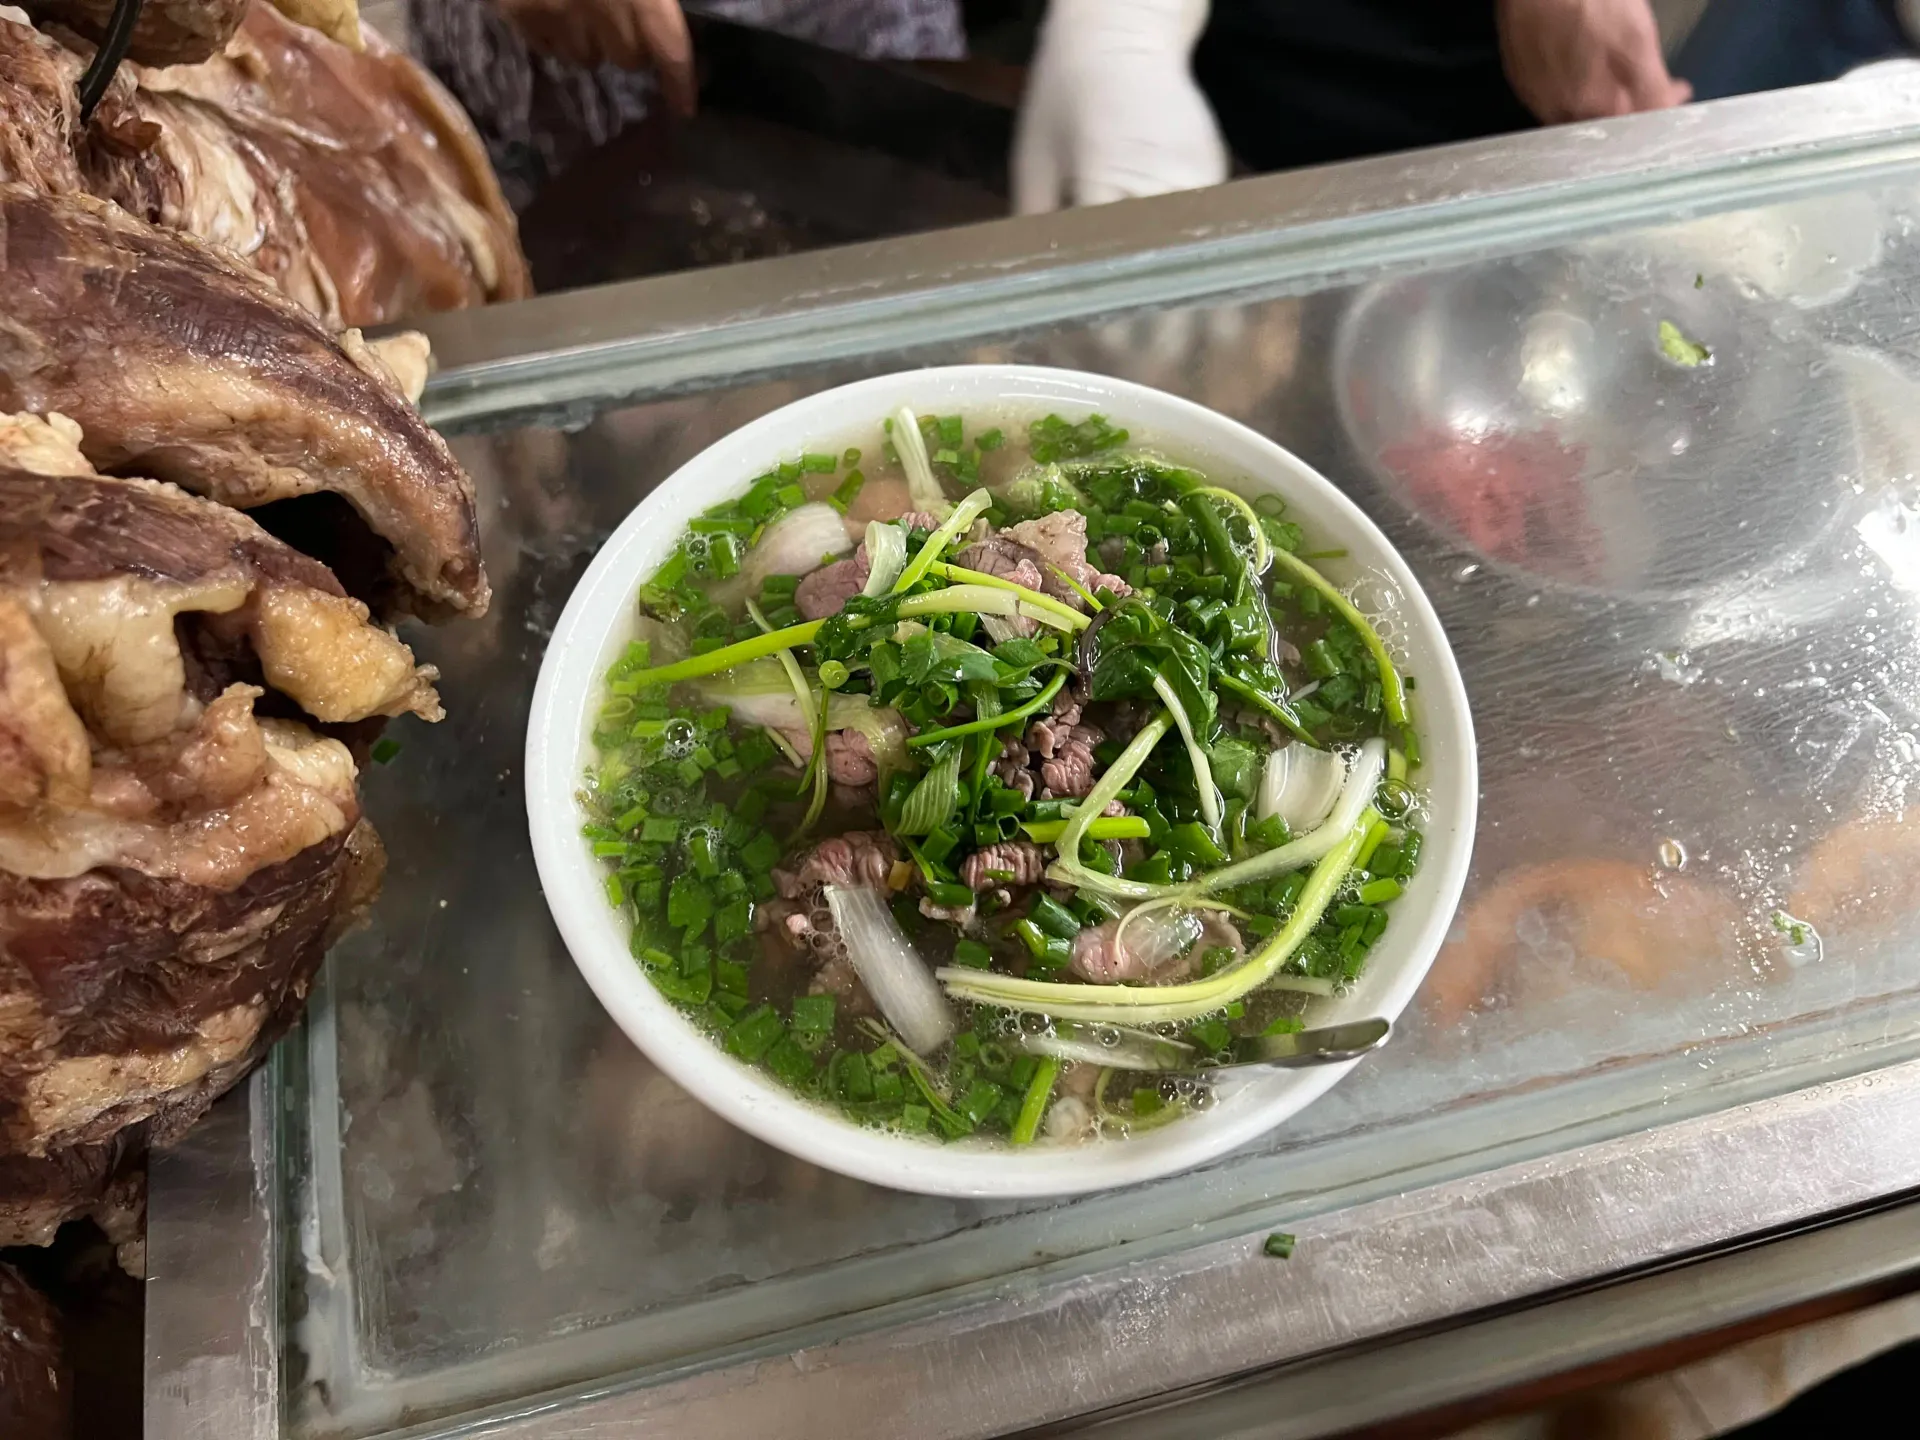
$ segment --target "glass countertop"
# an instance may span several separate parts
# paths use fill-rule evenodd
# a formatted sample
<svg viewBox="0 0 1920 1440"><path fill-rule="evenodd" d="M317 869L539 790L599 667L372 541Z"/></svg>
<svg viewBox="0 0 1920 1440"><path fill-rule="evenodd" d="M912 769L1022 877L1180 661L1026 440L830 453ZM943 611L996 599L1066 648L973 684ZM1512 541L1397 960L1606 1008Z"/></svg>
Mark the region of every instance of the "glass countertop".
<svg viewBox="0 0 1920 1440"><path fill-rule="evenodd" d="M1013 1324L1121 1266L1155 1264L1173 1291L1110 1309L1102 1333L1058 1333L1041 1355L1060 1393L1030 1424L1126 1399L1091 1356L1169 1320L1205 1246L1562 1156L1920 1055L1920 827L1905 823L1920 768L1920 285L1920 164L1893 149L1771 193L1759 178L1683 219L1583 217L1565 234L1347 266L1331 233L1313 267L1194 281L1193 294L1021 324L998 326L988 301L969 334L917 340L908 321L871 331L868 348L500 416L469 400L454 446L479 486L495 600L486 620L409 635L441 673L448 720L405 730L400 755L364 780L392 861L373 921L334 950L306 1024L275 1060L281 1396L289 1432L306 1437L437 1433L508 1416L529 1436L610 1388L678 1387L667 1434L728 1433L703 1374L746 1387L846 1338ZM982 1203L889 1193L812 1168L734 1131L654 1070L604 1015L562 948L536 885L524 815L521 758L530 693L551 625L601 540L672 469L742 423L821 387L887 370L966 361L1015 361L1100 371L1186 395L1279 440L1348 491L1399 545L1447 624L1474 707L1484 784L1472 880L1448 942L1394 1042L1296 1120L1215 1166L1139 1188L1060 1202ZM1007 1417L948 1406L921 1434L998 1434ZM1198 1362L1128 1383L1136 1393L1218 1377ZM1663 325L1707 350L1707 363L1683 365L1661 347ZM1524 1236L1462 1233L1497 1268ZM1390 1320L1391 1266L1353 1276ZM914 1371L925 1416L953 1376ZM1277 1294L1273 1354L1285 1354L1290 1300ZM725 316L723 273L700 282ZM1735 1163L1702 1182L1740 1184Z"/></svg>

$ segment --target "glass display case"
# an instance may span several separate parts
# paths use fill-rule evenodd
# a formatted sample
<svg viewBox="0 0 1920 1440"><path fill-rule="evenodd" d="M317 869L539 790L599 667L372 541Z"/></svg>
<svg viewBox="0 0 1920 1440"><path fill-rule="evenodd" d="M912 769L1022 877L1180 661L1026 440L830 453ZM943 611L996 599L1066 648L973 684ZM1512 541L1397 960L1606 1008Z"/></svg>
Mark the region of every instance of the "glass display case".
<svg viewBox="0 0 1920 1440"><path fill-rule="evenodd" d="M495 598L487 619L408 636L441 671L448 720L398 733L402 751L364 781L392 863L372 921L333 951L303 1027L179 1149L154 1161L150 1207L148 1426L154 1440L438 1436L737 1435L970 1437L1093 1424L1125 1434L1201 1434L1166 1405L1223 1405L1259 1375L1266 1435L1325 1433L1388 1405L1348 1369L1338 1405L1319 1381L1364 1345L1491 1324L1501 1311L1885 1204L1920 1185L1920 794L1920 180L1920 66L1847 83L1255 180L1200 192L570 293L437 320L429 410L477 481ZM559 944L532 871L521 788L525 714L550 626L598 544L650 488L715 438L797 395L883 370L990 358L1102 371L1182 393L1278 439L1349 492L1402 548L1447 624L1476 712L1483 786L1474 874L1447 945L1395 1041L1294 1122L1214 1166L1147 1186L1058 1202L972 1203L877 1190L806 1166L735 1132L654 1071L600 1010ZM1430 1401L1564 1361L1551 1324L1534 1324L1420 1392ZM1660 1314L1696 1326L1855 1274L1832 1259L1776 1291L1698 1288ZM1271 1230L1298 1236L1291 1260L1262 1253Z"/></svg>

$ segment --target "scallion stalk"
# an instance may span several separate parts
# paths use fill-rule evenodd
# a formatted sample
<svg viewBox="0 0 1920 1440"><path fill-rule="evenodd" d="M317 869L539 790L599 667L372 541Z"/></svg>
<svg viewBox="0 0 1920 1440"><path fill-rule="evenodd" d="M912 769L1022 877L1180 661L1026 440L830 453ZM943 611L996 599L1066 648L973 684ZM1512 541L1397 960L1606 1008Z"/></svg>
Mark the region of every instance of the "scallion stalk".
<svg viewBox="0 0 1920 1440"><path fill-rule="evenodd" d="M1288 551L1276 549L1272 553L1275 561L1313 589L1357 630L1374 661L1380 677L1383 703L1389 720L1395 725L1405 727L1409 721L1403 684L1384 642L1375 628L1357 608L1312 565Z"/></svg>
<svg viewBox="0 0 1920 1440"><path fill-rule="evenodd" d="M975 490L958 504L908 564L893 585L893 594L908 591L927 574L929 568L940 559L949 544L993 503L990 493L983 488ZM918 433L915 427L913 433L918 444Z"/></svg>
<svg viewBox="0 0 1920 1440"><path fill-rule="evenodd" d="M1154 676L1153 688L1166 706L1182 736L1194 774L1203 818L1210 832L1217 837L1220 832L1222 817L1220 795L1213 779L1210 760L1172 686L1163 674Z"/></svg>
<svg viewBox="0 0 1920 1440"><path fill-rule="evenodd" d="M826 699L824 692L816 704L812 689L790 648L777 651L777 657L795 692L797 706L809 732L812 753L801 781L803 788L811 781L812 799L801 826L802 835L810 830L823 811L827 796L828 780L825 746L825 723ZM768 634L775 634L761 610L752 600L747 600L746 608L751 618Z"/></svg>
<svg viewBox="0 0 1920 1440"><path fill-rule="evenodd" d="M903 406L895 413L891 435L908 483L910 499L916 508L938 515L945 515L951 502L947 501L933 472L917 417L910 408Z"/></svg>
<svg viewBox="0 0 1920 1440"><path fill-rule="evenodd" d="M1010 1135L1013 1144L1022 1145L1032 1143L1044 1118L1061 1066L1057 1058L1049 1056L1041 1058L1035 1068Z"/></svg>
<svg viewBox="0 0 1920 1440"><path fill-rule="evenodd" d="M1138 816L1102 817L1093 820L1083 838L1094 840L1117 839L1144 839L1150 837L1151 831L1146 820ZM1041 844L1054 843L1062 836L1069 822L1065 820L1024 822L1019 826L1029 839Z"/></svg>
<svg viewBox="0 0 1920 1440"><path fill-rule="evenodd" d="M908 737L906 744L911 748L923 747L943 741L989 731L995 731L1024 719L1049 705L1066 682L1067 676L1064 671L1055 675L1037 696L1006 712L980 718L955 726L923 732Z"/></svg>
<svg viewBox="0 0 1920 1440"><path fill-rule="evenodd" d="M742 664L803 645L811 644L825 621L815 620L772 631L711 651L665 665L637 672L627 679L638 689L666 685L723 672Z"/></svg>
<svg viewBox="0 0 1920 1440"><path fill-rule="evenodd" d="M1276 720L1298 740L1312 748L1323 748L1301 722L1290 706L1280 703L1237 678L1224 668L1216 668L1213 678L1224 688Z"/></svg>
<svg viewBox="0 0 1920 1440"><path fill-rule="evenodd" d="M1077 628L1052 611L1030 606L1012 591L995 587L963 584L920 594L911 595L900 601L897 613L900 618L913 618L933 614L966 612L984 615L1025 615L1055 629L1068 630ZM1081 626L1088 622L1076 612L1069 612Z"/></svg>
<svg viewBox="0 0 1920 1440"><path fill-rule="evenodd" d="M1064 603L1042 593L992 574L946 563L939 563L930 567L929 573L953 582L993 587L1013 592L1028 604L1057 616L1064 623L1054 628L1084 629L1090 622L1088 618Z"/></svg>
<svg viewBox="0 0 1920 1440"><path fill-rule="evenodd" d="M1243 515L1252 533L1255 550L1253 568L1255 574L1263 574L1271 564L1272 548L1257 514L1245 498L1223 487L1210 486L1191 492L1225 501Z"/></svg>
<svg viewBox="0 0 1920 1440"><path fill-rule="evenodd" d="M1061 845L1068 855L1077 855L1079 844L1093 821L1100 816L1132 779L1173 724L1172 718L1165 710L1144 725L1077 807L1061 837Z"/></svg>
<svg viewBox="0 0 1920 1440"><path fill-rule="evenodd" d="M1059 1019L1100 1022L1123 1018L1127 1024L1170 1023L1196 1019L1217 1011L1280 977L1279 973L1315 927L1351 871L1354 859L1377 817L1370 807L1315 867L1289 918L1260 952L1239 964L1200 981L1161 986L1066 984L1027 980L988 972L946 967L936 973L953 997L1005 1009L1044 1014Z"/></svg>

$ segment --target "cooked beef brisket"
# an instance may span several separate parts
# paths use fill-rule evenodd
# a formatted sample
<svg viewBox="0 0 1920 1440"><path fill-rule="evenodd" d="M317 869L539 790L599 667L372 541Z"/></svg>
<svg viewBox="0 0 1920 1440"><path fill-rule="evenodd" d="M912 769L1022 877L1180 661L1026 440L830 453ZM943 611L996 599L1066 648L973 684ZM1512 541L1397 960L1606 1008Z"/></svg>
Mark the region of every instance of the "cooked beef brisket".
<svg viewBox="0 0 1920 1440"><path fill-rule="evenodd" d="M227 43L207 64L122 72L84 131L72 95L87 47L0 4L0 1245L47 1243L63 1221L91 1215L137 1268L145 1148L181 1133L295 1021L324 950L377 893L384 857L361 811L353 751L389 715L440 716L433 673L368 611L479 615L488 603L470 483L414 409L427 364L417 336L369 342L341 325L525 293L525 272L505 207L469 126L423 72L370 37L362 55L352 0L275 0L344 46L240 0L148 0L144 53L159 59ZM36 0L84 33L103 0ZM0 1392L15 1357L0 1336Z"/></svg>
<svg viewBox="0 0 1920 1440"><path fill-rule="evenodd" d="M86 455L101 469L155 476L243 509L294 496L333 491L346 499L372 530L395 548L391 566L404 589L393 601L419 611L482 613L490 596L480 559L471 485L443 443L399 392L385 364L336 338L265 282L191 239L154 229L112 206L81 196L52 197L19 185L0 184L0 410L66 413L81 424Z"/></svg>
<svg viewBox="0 0 1920 1440"><path fill-rule="evenodd" d="M421 313L525 296L531 288L515 225L477 135L453 101L423 69L370 32L360 54L255 2L230 44L203 64L123 68L85 132L78 124L75 84L86 59L0 5L0 176L51 194L92 193L151 223L213 242L269 277L332 330L386 323Z"/></svg>
<svg viewBox="0 0 1920 1440"><path fill-rule="evenodd" d="M0 1158L42 1161L41 1176L53 1190L96 1171L85 1155L135 1124L162 1135L180 1130L247 1069L297 1012L315 967L338 927L369 900L379 872L379 844L361 817L353 763L345 747L292 721L255 718L261 687L234 682L208 700L190 682L180 639L205 629L231 657L252 653L265 680L317 717L350 721L409 709L437 719L431 674L345 594L324 566L282 544L240 514L158 482L84 474L83 437L66 422L0 417ZM99 1199L83 1190L65 1202L45 1196L11 1223L32 1231Z"/></svg>
<svg viewBox="0 0 1920 1440"><path fill-rule="evenodd" d="M72 1373L66 1359L64 1327L55 1306L12 1267L0 1263L0 1435L10 1440L70 1440L73 1433Z"/></svg>
<svg viewBox="0 0 1920 1440"><path fill-rule="evenodd" d="M248 0L145 0L134 29L128 57L146 64L168 65L197 62L219 53L238 28ZM106 35L115 0L19 0L20 7L41 23L57 23L96 43Z"/></svg>

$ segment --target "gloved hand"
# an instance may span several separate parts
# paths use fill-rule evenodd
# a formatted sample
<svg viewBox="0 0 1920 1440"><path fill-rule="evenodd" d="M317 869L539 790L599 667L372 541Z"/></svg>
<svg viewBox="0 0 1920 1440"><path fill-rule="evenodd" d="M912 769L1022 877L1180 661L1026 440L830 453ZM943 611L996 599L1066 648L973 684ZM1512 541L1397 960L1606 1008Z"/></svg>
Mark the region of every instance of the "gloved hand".
<svg viewBox="0 0 1920 1440"><path fill-rule="evenodd" d="M1227 153L1215 121L1191 73L1190 57L1207 17L1207 0L1051 0L1028 78L1012 158L1013 199L1018 213L1032 213L1216 184L1227 176Z"/></svg>
<svg viewBox="0 0 1920 1440"><path fill-rule="evenodd" d="M1661 51L1658 30L1649 0L1499 0L1496 11L1503 68L1518 97L1537 118L1548 124L1582 121L1681 105L1691 98L1691 86L1670 76Z"/></svg>
<svg viewBox="0 0 1920 1440"><path fill-rule="evenodd" d="M654 70L668 105L679 114L693 113L696 93L691 36L678 0L500 0L501 11L533 51L591 68L603 63L630 70Z"/></svg>

